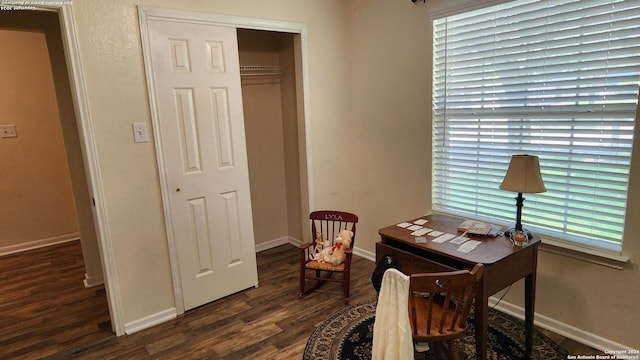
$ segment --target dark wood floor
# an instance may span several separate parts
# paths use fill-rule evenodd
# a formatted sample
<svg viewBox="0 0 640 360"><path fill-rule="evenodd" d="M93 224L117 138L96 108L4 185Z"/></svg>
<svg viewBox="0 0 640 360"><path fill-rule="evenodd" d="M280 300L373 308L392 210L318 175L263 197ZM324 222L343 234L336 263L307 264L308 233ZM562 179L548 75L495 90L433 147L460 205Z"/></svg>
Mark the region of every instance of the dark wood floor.
<svg viewBox="0 0 640 360"><path fill-rule="evenodd" d="M0 257L0 359L40 359L102 339L113 337L104 287L84 288L83 281L85 270L79 241L62 244L11 255Z"/></svg>
<svg viewBox="0 0 640 360"><path fill-rule="evenodd" d="M326 317L344 306L339 284L329 284L301 300L297 298L297 252L293 246L285 245L258 253L259 288L252 288L190 311L174 320L128 336L116 337L111 333L104 288L85 289L82 284L84 270L79 241L45 248L0 258L0 359L257 359L300 359L308 337ZM370 284L370 276L374 263L356 256L353 263L351 301L356 302L373 297L375 293ZM599 352L565 338L546 332L572 355L595 354Z"/></svg>

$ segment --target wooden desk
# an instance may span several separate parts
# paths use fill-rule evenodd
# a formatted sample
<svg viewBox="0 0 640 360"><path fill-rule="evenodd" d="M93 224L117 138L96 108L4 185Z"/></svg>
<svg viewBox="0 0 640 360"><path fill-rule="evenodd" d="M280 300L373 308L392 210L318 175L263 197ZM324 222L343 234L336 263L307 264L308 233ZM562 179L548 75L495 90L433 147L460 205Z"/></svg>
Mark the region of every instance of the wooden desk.
<svg viewBox="0 0 640 360"><path fill-rule="evenodd" d="M522 248L513 245L509 239L503 236L493 238L468 236L483 243L467 254L456 250L458 246L449 242L441 243L432 242L432 237L424 235L429 241L425 244L417 244L411 231L394 225L378 230L382 240L376 244L376 264L386 255L392 255L397 259L401 271L407 274L413 273L446 271L471 268L477 263L484 263L484 274L476 296L475 307L476 326L475 331L477 359L486 359L488 326L487 322L488 312L488 298L492 295L520 279L525 277L525 321L526 335L525 346L527 358L531 358L536 279L537 255L540 238L534 235L527 246ZM429 221L423 226L450 234L457 234L457 226L465 219L439 214L433 214L420 217ZM420 218L407 221L411 223Z"/></svg>

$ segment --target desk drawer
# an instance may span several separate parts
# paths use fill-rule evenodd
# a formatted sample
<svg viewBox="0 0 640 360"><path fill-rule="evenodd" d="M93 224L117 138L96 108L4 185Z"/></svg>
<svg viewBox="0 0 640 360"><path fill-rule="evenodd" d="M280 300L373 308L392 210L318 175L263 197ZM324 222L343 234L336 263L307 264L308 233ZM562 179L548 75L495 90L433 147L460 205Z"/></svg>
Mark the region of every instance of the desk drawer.
<svg viewBox="0 0 640 360"><path fill-rule="evenodd" d="M376 245L376 264L386 255L392 255L398 262L400 269L403 273L408 274L427 272L439 272L457 270L465 267L462 266L458 268L453 266L443 264L434 259L431 259L425 256L404 250L390 244L379 242Z"/></svg>

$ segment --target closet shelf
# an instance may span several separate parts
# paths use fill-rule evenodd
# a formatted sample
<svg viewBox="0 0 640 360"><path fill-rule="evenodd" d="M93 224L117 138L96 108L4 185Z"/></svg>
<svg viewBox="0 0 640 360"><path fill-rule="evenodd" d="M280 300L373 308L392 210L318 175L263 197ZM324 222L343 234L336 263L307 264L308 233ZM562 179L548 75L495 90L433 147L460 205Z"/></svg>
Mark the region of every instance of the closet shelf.
<svg viewBox="0 0 640 360"><path fill-rule="evenodd" d="M240 66L240 73L241 77L245 78L252 77L275 78L280 77L282 72L282 67L278 65L252 65L250 66Z"/></svg>

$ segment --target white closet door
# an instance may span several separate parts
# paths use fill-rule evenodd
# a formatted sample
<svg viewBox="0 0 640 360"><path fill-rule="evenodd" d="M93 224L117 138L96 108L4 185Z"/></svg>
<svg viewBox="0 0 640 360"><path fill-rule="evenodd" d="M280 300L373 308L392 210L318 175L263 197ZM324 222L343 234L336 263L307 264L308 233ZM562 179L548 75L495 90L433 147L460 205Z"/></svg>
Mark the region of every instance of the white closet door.
<svg viewBox="0 0 640 360"><path fill-rule="evenodd" d="M185 311L252 286L257 286L257 272L251 207L236 33L236 28L181 21L150 20L148 23L152 69L152 81L156 98L161 154L164 163L166 183L169 189L169 210L173 241L179 269L179 276Z"/></svg>

